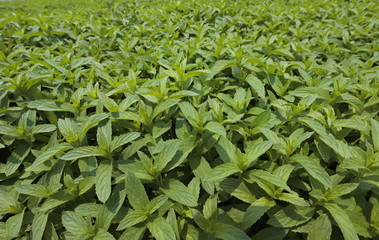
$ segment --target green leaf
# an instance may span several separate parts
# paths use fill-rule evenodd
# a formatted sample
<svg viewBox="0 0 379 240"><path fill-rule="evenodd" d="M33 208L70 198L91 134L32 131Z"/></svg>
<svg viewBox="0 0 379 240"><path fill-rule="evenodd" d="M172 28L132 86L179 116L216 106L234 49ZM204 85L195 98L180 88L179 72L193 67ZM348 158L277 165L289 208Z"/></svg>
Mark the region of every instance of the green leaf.
<svg viewBox="0 0 379 240"><path fill-rule="evenodd" d="M179 146L179 142L177 141L176 141L171 144L167 145L160 151L158 155L155 159L155 164L154 168L156 168L159 172L163 170L166 166L172 159L175 155L177 151Z"/></svg>
<svg viewBox="0 0 379 240"><path fill-rule="evenodd" d="M24 213L24 209L21 213L14 215L7 219L6 223L6 227L10 236L15 237L17 237L18 236L21 229L22 223L23 223Z"/></svg>
<svg viewBox="0 0 379 240"><path fill-rule="evenodd" d="M59 144L47 149L47 150L37 157L36 159L30 167L31 172L42 164L50 159L56 155L65 151L73 148L74 147L70 144L66 143L63 143Z"/></svg>
<svg viewBox="0 0 379 240"><path fill-rule="evenodd" d="M96 234L94 238L92 239L95 240L116 240L112 234L103 229L99 229Z"/></svg>
<svg viewBox="0 0 379 240"><path fill-rule="evenodd" d="M81 158L96 156L106 156L106 152L105 151L94 146L86 146L82 147L76 148L64 154L60 159L67 161L74 160Z"/></svg>
<svg viewBox="0 0 379 240"><path fill-rule="evenodd" d="M287 234L289 230L288 229L269 227L267 227L260 231L256 234L254 236L252 239L253 240L280 240L284 239Z"/></svg>
<svg viewBox="0 0 379 240"><path fill-rule="evenodd" d="M66 117L64 121L63 119L58 119L58 126L59 130L66 140L67 142L72 143L76 142L78 138L76 131L77 129L77 125L73 123L73 122L71 119L67 118Z"/></svg>
<svg viewBox="0 0 379 240"><path fill-rule="evenodd" d="M209 122L205 125L204 129L205 129L209 131L220 135L226 137L226 131L224 127L219 123L214 121L210 122Z"/></svg>
<svg viewBox="0 0 379 240"><path fill-rule="evenodd" d="M60 191L58 192L46 200L42 205L40 209L41 212L45 212L61 205L74 199L74 196L66 191Z"/></svg>
<svg viewBox="0 0 379 240"><path fill-rule="evenodd" d="M343 235L346 240L359 240L355 229L349 217L343 209L336 204L334 203L325 203L324 206L329 212L337 223Z"/></svg>
<svg viewBox="0 0 379 240"><path fill-rule="evenodd" d="M100 92L98 93L99 99L106 109L110 112L117 112L119 108L118 104L112 99L103 94L103 93Z"/></svg>
<svg viewBox="0 0 379 240"><path fill-rule="evenodd" d="M173 200L182 204L186 206L192 207L196 207L197 205L197 201L196 199L188 188L182 183L178 180L174 179L167 179L167 177L164 181L162 188L161 186L160 188L163 193Z"/></svg>
<svg viewBox="0 0 379 240"><path fill-rule="evenodd" d="M164 111L177 104L180 100L181 99L169 99L157 105L154 109L152 117L153 119L158 115Z"/></svg>
<svg viewBox="0 0 379 240"><path fill-rule="evenodd" d="M80 142L82 142L86 135L89 129L95 126L101 121L109 117L108 116L108 115L104 113L99 113L91 116L81 125L80 126L77 131L77 134Z"/></svg>
<svg viewBox="0 0 379 240"><path fill-rule="evenodd" d="M225 178L233 174L240 172L240 169L234 163L230 162L229 163L225 163L217 166L212 170L210 174L209 174L203 179L206 181L217 181Z"/></svg>
<svg viewBox="0 0 379 240"><path fill-rule="evenodd" d="M23 161L28 155L31 149L30 145L26 144L20 144L16 146L16 147L12 152L10 156L8 157L7 162L5 168L5 172L6 176L8 176L14 173L22 163Z"/></svg>
<svg viewBox="0 0 379 240"><path fill-rule="evenodd" d="M126 134L125 134L115 137L113 141L110 144L110 151L112 152L119 147L120 147L136 139L140 136L140 133L136 132L131 132Z"/></svg>
<svg viewBox="0 0 379 240"><path fill-rule="evenodd" d="M154 219L154 220L147 223L147 226L149 230L153 237L157 240L176 240L175 234L171 226L165 219L161 217L158 217Z"/></svg>
<svg viewBox="0 0 379 240"><path fill-rule="evenodd" d="M45 198L49 196L52 192L50 188L49 187L37 184L24 184L16 186L16 190L20 193L33 196Z"/></svg>
<svg viewBox="0 0 379 240"><path fill-rule="evenodd" d="M131 227L137 224L146 220L148 216L146 211L144 210L138 209L140 210L132 210L128 211L127 215L122 219L118 227L117 228L118 231L121 230Z"/></svg>
<svg viewBox="0 0 379 240"><path fill-rule="evenodd" d="M97 131L97 142L100 148L101 148L105 150L109 150L110 148L110 144L112 140L112 128L111 121L108 119L102 121L98 124Z"/></svg>
<svg viewBox="0 0 379 240"><path fill-rule="evenodd" d="M101 228L107 231L110 226L113 219L116 215L120 209L124 201L126 196L126 192L124 188L124 184L119 184L114 187L114 190L112 194L101 208L96 219L95 226L96 230L97 229Z"/></svg>
<svg viewBox="0 0 379 240"><path fill-rule="evenodd" d="M174 231L176 238L176 239L180 239L180 236L178 223L175 213L176 212L172 209L174 208L170 208L167 218L167 222L170 224Z"/></svg>
<svg viewBox="0 0 379 240"><path fill-rule="evenodd" d="M48 218L48 214L46 213L41 212L37 212L34 217L32 223L32 228L31 232L32 238L34 240L41 240L45 229Z"/></svg>
<svg viewBox="0 0 379 240"><path fill-rule="evenodd" d="M32 129L31 135L32 134L37 134L42 133L51 132L56 130L56 126L55 126L51 124L43 124L35 126Z"/></svg>
<svg viewBox="0 0 379 240"><path fill-rule="evenodd" d="M162 135L166 132L171 129L172 123L171 121L167 122L167 123L163 121L158 121L153 124L153 129L152 134L154 139L156 139Z"/></svg>
<svg viewBox="0 0 379 240"><path fill-rule="evenodd" d="M228 178L220 182L220 185L219 185L222 190L243 201L250 204L256 201L257 200L255 196L244 181L240 179L236 179Z"/></svg>
<svg viewBox="0 0 379 240"><path fill-rule="evenodd" d="M168 197L163 195L159 195L150 201L146 208L147 211L151 214L155 212L157 210L168 200Z"/></svg>
<svg viewBox="0 0 379 240"><path fill-rule="evenodd" d="M217 223L213 225L214 232L214 236L217 238L225 240L250 240L250 238L246 233L241 230L240 229L228 224L221 223Z"/></svg>
<svg viewBox="0 0 379 240"><path fill-rule="evenodd" d="M208 72L208 76L207 76L206 80L211 80L216 75L223 70L229 67L236 65L235 61L229 60L218 60L212 67Z"/></svg>
<svg viewBox="0 0 379 240"><path fill-rule="evenodd" d="M255 223L271 208L276 205L275 201L269 200L268 199L263 197L257 200L250 205L247 209L244 215L243 219L241 223L241 228L243 229L247 229L253 225Z"/></svg>
<svg viewBox="0 0 379 240"><path fill-rule="evenodd" d="M250 179L254 180L255 178L262 179L280 188L282 188L288 191L289 192L297 195L297 193L291 190L287 184L275 175L267 171L256 169L258 170L252 170L246 173L247 178L246 179L249 183L249 179Z"/></svg>
<svg viewBox="0 0 379 240"><path fill-rule="evenodd" d="M310 118L304 117L302 117L298 119L307 125L320 135L320 140L322 141L331 148L337 153L341 156L345 158L349 158L355 155L355 154L351 147L345 143L340 140L337 139L329 132L318 122Z"/></svg>
<svg viewBox="0 0 379 240"><path fill-rule="evenodd" d="M143 237L146 230L146 226L141 226L143 227L131 227L126 229L123 233L119 239L120 240L142 240Z"/></svg>
<svg viewBox="0 0 379 240"><path fill-rule="evenodd" d="M220 157L224 162L225 163L231 162L237 164L236 153L235 154L236 150L235 147L227 138L222 136L219 140L215 146L216 149Z"/></svg>
<svg viewBox="0 0 379 240"><path fill-rule="evenodd" d="M109 197L111 193L111 180L113 167L111 161L107 160L102 160L104 161L101 161L96 171L96 184L95 182L96 188L96 194L99 200L104 203Z"/></svg>
<svg viewBox="0 0 379 240"><path fill-rule="evenodd" d="M203 214L206 219L210 219L216 215L217 213L217 207L218 195L216 194L211 196L210 196L205 203L203 209Z"/></svg>
<svg viewBox="0 0 379 240"><path fill-rule="evenodd" d="M311 228L308 233L307 239L310 240L329 240L331 236L332 228L331 222L326 214L323 214L320 216L312 223Z"/></svg>
<svg viewBox="0 0 379 240"><path fill-rule="evenodd" d="M85 203L81 204L75 208L75 212L81 215L82 216L87 216L96 218L98 216L101 206L100 204L90 203Z"/></svg>
<svg viewBox="0 0 379 240"><path fill-rule="evenodd" d="M198 113L194 107L194 106L187 102L182 102L178 104L180 105L179 106L181 111L187 119L198 119Z"/></svg>
<svg viewBox="0 0 379 240"><path fill-rule="evenodd" d="M96 71L97 76L98 76L104 79L108 84L114 88L117 86L117 81L113 79L110 75L103 71L96 68L95 73Z"/></svg>
<svg viewBox="0 0 379 240"><path fill-rule="evenodd" d="M335 186L328 190L328 191L326 194L327 199L331 200L339 197L350 193L356 189L359 185L359 183L345 183L343 184L339 184Z"/></svg>
<svg viewBox="0 0 379 240"><path fill-rule="evenodd" d="M135 210L144 209L145 209L148 204L149 204L149 200L145 190L140 180L132 173L128 172L127 174L126 172L126 177L125 184L127 196L130 204Z"/></svg>
<svg viewBox="0 0 379 240"><path fill-rule="evenodd" d="M291 157L291 160L293 160L301 164L305 169L311 176L319 181L327 187L331 189L332 185L331 180L328 174L323 167L322 168L318 161L306 156L302 155L296 155Z"/></svg>
<svg viewBox="0 0 379 240"><path fill-rule="evenodd" d="M281 193L279 197L277 197L278 200L285 201L293 204L298 206L302 206L305 207L310 206L309 203L302 198L293 194L289 193Z"/></svg>
<svg viewBox="0 0 379 240"><path fill-rule="evenodd" d="M261 80L259 80L256 76L249 74L246 78L246 80L251 87L257 94L260 97L258 98L264 99L265 97L265 90L264 85Z"/></svg>
<svg viewBox="0 0 379 240"><path fill-rule="evenodd" d="M287 205L289 206L283 208L270 217L270 219L266 222L273 227L284 228L294 227L309 221L312 217L315 209L312 207L298 207L294 205Z"/></svg>
<svg viewBox="0 0 379 240"><path fill-rule="evenodd" d="M71 211L67 211L62 213L62 223L66 230L76 235L84 235L86 234L89 227L87 223L84 219L83 217L76 213Z"/></svg>
<svg viewBox="0 0 379 240"><path fill-rule="evenodd" d="M371 119L371 125L372 139L375 151L379 151L379 122L374 119Z"/></svg>
<svg viewBox="0 0 379 240"><path fill-rule="evenodd" d="M272 143L268 141L266 141L256 144L253 145L249 147L244 158L244 165L245 169L252 167L256 162L257 159L269 149L272 145Z"/></svg>

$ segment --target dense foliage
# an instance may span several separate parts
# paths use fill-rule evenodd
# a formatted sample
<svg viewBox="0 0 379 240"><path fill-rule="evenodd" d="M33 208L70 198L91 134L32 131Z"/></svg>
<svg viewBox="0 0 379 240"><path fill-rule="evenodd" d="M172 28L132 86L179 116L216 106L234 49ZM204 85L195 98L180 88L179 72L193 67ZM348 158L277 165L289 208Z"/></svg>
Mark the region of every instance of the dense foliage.
<svg viewBox="0 0 379 240"><path fill-rule="evenodd" d="M155 1L131 2L72 1L6 2L0 2L0 239L133 239L182 240L211 239L237 240L324 239L371 239L379 236L379 127L378 6L375 1L315 1L307 0L285 1Z"/></svg>

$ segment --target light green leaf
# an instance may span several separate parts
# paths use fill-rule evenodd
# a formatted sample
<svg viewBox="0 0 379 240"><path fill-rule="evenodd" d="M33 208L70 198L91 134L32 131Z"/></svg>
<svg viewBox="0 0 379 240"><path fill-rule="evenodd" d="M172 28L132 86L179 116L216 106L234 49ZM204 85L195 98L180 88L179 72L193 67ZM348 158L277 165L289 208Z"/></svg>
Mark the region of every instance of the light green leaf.
<svg viewBox="0 0 379 240"><path fill-rule="evenodd" d="M85 136L89 129L95 126L101 121L109 117L108 116L108 115L104 113L99 113L91 116L81 125L80 126L77 131L77 134L80 142L82 142L85 137Z"/></svg>
<svg viewBox="0 0 379 240"><path fill-rule="evenodd" d="M156 139L162 135L169 130L170 130L171 126L172 126L172 122L170 121L166 123L166 122L160 120L160 121L155 122L153 125L153 129L152 134L154 139Z"/></svg>
<svg viewBox="0 0 379 240"><path fill-rule="evenodd" d="M216 194L211 196L210 196L205 203L203 209L203 214L206 219L210 219L215 216L217 215L217 207L218 195Z"/></svg>
<svg viewBox="0 0 379 240"><path fill-rule="evenodd" d="M283 228L295 227L296 226L304 223L310 220L312 217L315 209L311 207L298 207L294 205L287 205L289 206L283 208L270 217L270 219L266 222L270 225L274 227Z"/></svg>
<svg viewBox="0 0 379 240"><path fill-rule="evenodd" d="M265 97L265 89L264 85L261 80L259 80L256 76L249 74L246 78L246 80L251 87L257 94L260 97L258 98L264 99Z"/></svg>
<svg viewBox="0 0 379 240"><path fill-rule="evenodd" d="M252 179L257 178L262 179L280 188L282 188L288 191L289 192L297 195L297 193L291 190L287 184L275 175L267 171L261 170L255 169L257 170L252 170L248 172L247 173L248 179L245 180L249 181L249 179Z"/></svg>
<svg viewBox="0 0 379 240"><path fill-rule="evenodd" d="M105 203L101 206L100 210L96 219L95 226L96 230L97 229L101 228L107 231L110 226L113 219L116 215L120 209L124 201L126 196L126 192L124 188L124 184L119 184L114 187L114 190L112 194Z"/></svg>
<svg viewBox="0 0 379 240"><path fill-rule="evenodd" d="M109 150L110 148L110 144L112 140L112 127L111 122L108 118L107 120L104 120L99 123L97 129L97 142L100 148L104 149L105 150Z"/></svg>
<svg viewBox="0 0 379 240"><path fill-rule="evenodd" d="M142 240L143 237L146 230L146 226L142 226L144 227L130 227L125 230L119 239L120 240Z"/></svg>
<svg viewBox="0 0 379 240"><path fill-rule="evenodd" d="M312 224L311 228L308 233L307 240L329 240L331 236L332 228L331 222L326 214L323 214L317 218Z"/></svg>
<svg viewBox="0 0 379 240"><path fill-rule="evenodd" d="M334 203L325 203L324 206L329 212L337 223L343 235L346 240L359 240L355 229L349 217L343 209L336 204Z"/></svg>
<svg viewBox="0 0 379 240"><path fill-rule="evenodd" d="M246 233L241 230L240 229L228 224L222 223L216 223L212 226L214 230L214 236L217 238L225 240L250 240L250 238Z"/></svg>
<svg viewBox="0 0 379 240"><path fill-rule="evenodd" d="M233 174L237 173L241 171L234 163L230 162L229 163L225 163L217 166L212 170L210 174L209 174L203 179L206 181L217 181L225 178Z"/></svg>
<svg viewBox="0 0 379 240"><path fill-rule="evenodd" d="M323 167L322 168L318 161L309 157L302 155L297 154L299 155L292 156L291 159L301 164L305 169L311 176L319 181L327 187L331 189L332 185L331 180L328 174Z"/></svg>
<svg viewBox="0 0 379 240"><path fill-rule="evenodd" d="M161 191L166 195L173 200L182 204L186 206L193 207L197 206L197 201L196 199L188 188L182 183L178 180L174 179L165 179L162 187L160 187Z"/></svg>
<svg viewBox="0 0 379 240"><path fill-rule="evenodd" d="M139 122L145 124L146 124L145 119L139 114L132 112L118 112L114 113L111 113L111 117L114 119L123 120L127 120Z"/></svg>
<svg viewBox="0 0 379 240"><path fill-rule="evenodd" d="M63 143L59 144L47 149L47 150L37 157L36 159L30 167L31 172L32 171L38 167L38 166L52 158L54 156L65 151L73 148L74 147L70 144L66 143Z"/></svg>
<svg viewBox="0 0 379 240"><path fill-rule="evenodd" d="M170 224L174 231L176 238L176 239L180 239L180 236L178 222L176 217L175 212L173 208L170 208L169 213L168 211L167 222Z"/></svg>
<svg viewBox="0 0 379 240"><path fill-rule="evenodd" d="M147 211L151 214L155 212L157 210L168 200L168 197L163 195L159 195L150 201L146 208Z"/></svg>
<svg viewBox="0 0 379 240"><path fill-rule="evenodd" d="M210 122L209 122L205 125L204 129L205 129L209 131L220 135L226 137L226 131L224 127L219 123L214 121Z"/></svg>
<svg viewBox="0 0 379 240"><path fill-rule="evenodd" d="M55 126L51 124L39 124L41 125L34 126L32 129L31 135L32 134L37 134L42 133L51 132L56 130L56 126Z"/></svg>
<svg viewBox="0 0 379 240"><path fill-rule="evenodd" d="M223 70L229 67L236 65L236 62L231 60L218 60L212 67L208 72L208 76L207 76L206 80L211 80L216 75Z"/></svg>
<svg viewBox="0 0 379 240"><path fill-rule="evenodd" d="M18 192L24 194L39 197L45 198L49 196L52 192L50 188L46 186L37 184L23 184L15 187Z"/></svg>
<svg viewBox="0 0 379 240"><path fill-rule="evenodd" d="M148 204L149 204L149 200L145 190L140 180L132 173L128 172L127 174L126 172L126 180L125 184L127 196L130 204L135 210L144 209L145 209Z"/></svg>
<svg viewBox="0 0 379 240"><path fill-rule="evenodd" d="M96 218L98 215L102 205L93 203L84 203L82 204L81 204L75 208L75 212L81 215L82 216L87 216Z"/></svg>
<svg viewBox="0 0 379 240"><path fill-rule="evenodd" d="M371 126L372 138L375 151L378 151L379 153L379 122L374 119L371 119Z"/></svg>
<svg viewBox="0 0 379 240"><path fill-rule="evenodd" d="M219 140L215 146L216 149L220 157L224 162L225 163L231 162L237 164L236 153L235 154L236 150L235 147L227 138L222 136Z"/></svg>
<svg viewBox="0 0 379 240"><path fill-rule="evenodd" d="M309 203L302 198L293 194L289 193L281 193L279 197L277 197L278 200L285 201L293 204L298 206L302 206L305 207L310 206Z"/></svg>
<svg viewBox="0 0 379 240"><path fill-rule="evenodd" d="M71 119L65 118L65 120L61 119L58 119L58 126L59 130L66 140L66 141L70 143L73 143L78 140L77 139L78 137L76 132L77 128L77 125L73 123Z"/></svg>
<svg viewBox="0 0 379 240"><path fill-rule="evenodd" d="M345 158L349 158L355 155L355 154L351 147L342 141L337 139L329 132L318 122L310 118L306 117L300 117L299 121L304 123L314 130L316 132L319 134L321 141L322 141L331 148L337 153L341 156Z"/></svg>
<svg viewBox="0 0 379 240"><path fill-rule="evenodd" d="M69 161L71 160L75 160L79 158L82 158L94 156L106 156L106 152L105 151L94 146L86 146L82 147L76 148L64 154L61 158L63 160Z"/></svg>
<svg viewBox="0 0 379 240"><path fill-rule="evenodd" d="M144 210L138 209L140 210L129 210L127 214L121 221L118 227L117 226L117 231L125 229L133 226L137 224L146 220L148 216L146 211Z"/></svg>
<svg viewBox="0 0 379 240"><path fill-rule="evenodd" d="M276 204L275 201L269 200L266 198L262 197L251 204L246 211L244 215L243 220L241 223L241 228L243 229L247 229L250 227L260 219L265 213L266 212Z"/></svg>
<svg viewBox="0 0 379 240"><path fill-rule="evenodd" d="M96 188L96 194L99 200L104 203L109 197L111 193L111 184L112 168L113 170L112 163L108 160L104 160L102 161L101 161L97 169L96 174L96 184L95 182Z"/></svg>
<svg viewBox="0 0 379 240"><path fill-rule="evenodd" d="M140 133L136 132L131 132L126 134L125 134L115 137L113 141L110 144L110 151L112 152L119 147L120 147L136 139L140 136Z"/></svg>
<svg viewBox="0 0 379 240"><path fill-rule="evenodd" d="M257 200L255 196L251 191L243 180L239 179L236 179L228 178L220 182L220 185L219 185L222 190L243 201L250 204L256 201Z"/></svg>
<svg viewBox="0 0 379 240"><path fill-rule="evenodd" d="M41 212L37 212L34 217L32 223L32 228L31 232L32 238L34 240L41 240L45 229L48 218L48 214L46 213Z"/></svg>
<svg viewBox="0 0 379 240"><path fill-rule="evenodd" d="M150 232L156 240L176 240L174 231L173 230L171 226L165 219L161 217L157 217L156 219L147 223L147 226Z"/></svg>
<svg viewBox="0 0 379 240"><path fill-rule="evenodd" d="M251 167L255 164L257 159L269 149L272 145L272 143L268 141L266 141L250 146L246 153L245 157L244 158L244 168L246 169Z"/></svg>
<svg viewBox="0 0 379 240"><path fill-rule="evenodd" d="M155 164L154 169L155 167L158 171L162 171L166 166L172 159L175 155L177 151L179 146L179 142L177 141L176 141L171 144L167 145L160 151L158 155L155 159Z"/></svg>
<svg viewBox="0 0 379 240"><path fill-rule="evenodd" d="M328 190L328 192L324 195L328 198L327 199L331 200L347 194L348 194L356 189L359 185L359 183L346 183L342 184L339 184L335 186Z"/></svg>
<svg viewBox="0 0 379 240"><path fill-rule="evenodd" d="M179 106L181 111L187 119L198 119L198 113L194 107L194 106L187 102L182 102L178 104L180 105Z"/></svg>
<svg viewBox="0 0 379 240"><path fill-rule="evenodd" d="M116 238L110 233L103 229L99 229L96 234L94 238L92 239L95 240L116 240Z"/></svg>
<svg viewBox="0 0 379 240"><path fill-rule="evenodd" d="M177 104L180 100L181 99L169 99L157 105L154 109L152 118L154 119L155 117L164 111Z"/></svg>
<svg viewBox="0 0 379 240"><path fill-rule="evenodd" d="M22 223L23 223L24 213L24 209L21 213L14 215L7 219L6 223L6 227L10 236L15 237L17 237L21 229Z"/></svg>
<svg viewBox="0 0 379 240"><path fill-rule="evenodd" d="M100 92L98 94L99 99L106 109L110 112L117 112L119 108L118 104L112 99L104 94Z"/></svg>
<svg viewBox="0 0 379 240"><path fill-rule="evenodd" d="M63 212L62 219L62 223L66 230L76 235L81 235L82 233L84 236L89 228L89 227L87 223L84 219L83 217L76 213L71 211L65 211L67 212Z"/></svg>

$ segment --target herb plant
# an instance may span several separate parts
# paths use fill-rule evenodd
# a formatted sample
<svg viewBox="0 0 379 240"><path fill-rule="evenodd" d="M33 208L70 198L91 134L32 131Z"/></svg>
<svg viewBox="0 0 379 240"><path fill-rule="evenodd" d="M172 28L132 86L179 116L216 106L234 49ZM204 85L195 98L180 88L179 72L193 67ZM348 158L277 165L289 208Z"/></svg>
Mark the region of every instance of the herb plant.
<svg viewBox="0 0 379 240"><path fill-rule="evenodd" d="M279 240L283 239L338 240L379 239L379 59L378 3L370 0L346 1L339 0L251 1L244 0L180 1L41 1L3 1L0 6L0 239L81 239L106 240L110 239L205 240L217 239L232 240Z"/></svg>

